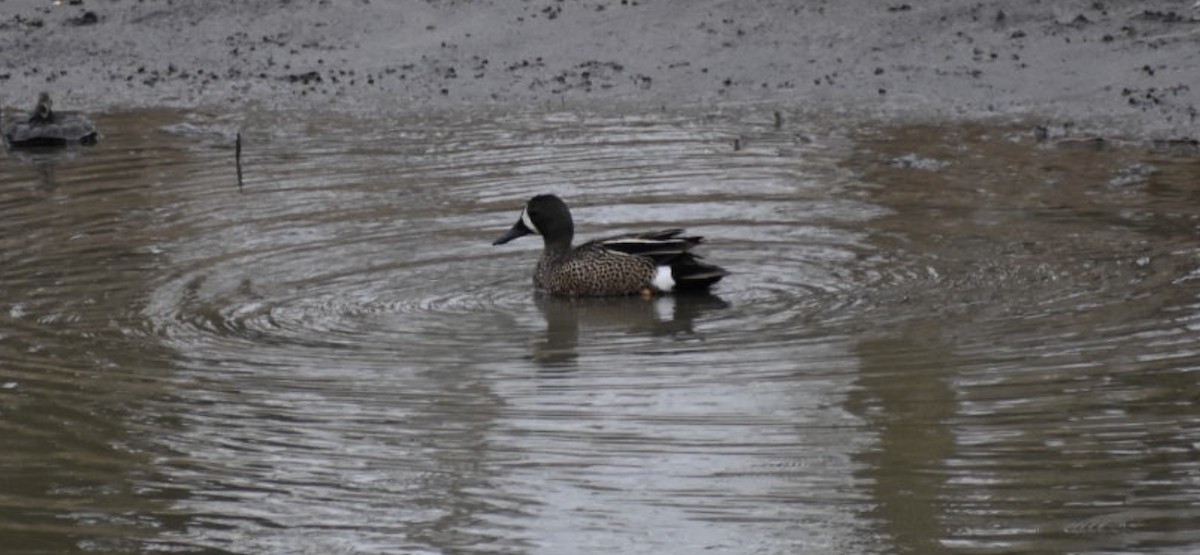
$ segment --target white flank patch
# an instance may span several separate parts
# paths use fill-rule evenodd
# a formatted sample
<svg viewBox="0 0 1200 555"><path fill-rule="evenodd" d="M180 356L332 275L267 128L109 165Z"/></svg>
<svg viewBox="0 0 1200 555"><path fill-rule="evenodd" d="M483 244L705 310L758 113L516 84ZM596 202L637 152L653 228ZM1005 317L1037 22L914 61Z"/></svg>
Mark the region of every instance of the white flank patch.
<svg viewBox="0 0 1200 555"><path fill-rule="evenodd" d="M522 211L521 219L522 223L529 229L533 232L540 235L541 233L539 229L534 225L527 213L527 209Z"/></svg>
<svg viewBox="0 0 1200 555"><path fill-rule="evenodd" d="M656 269L656 274L651 284L658 290L664 292L670 292L674 289L675 281L672 276L672 272L670 266L658 266Z"/></svg>

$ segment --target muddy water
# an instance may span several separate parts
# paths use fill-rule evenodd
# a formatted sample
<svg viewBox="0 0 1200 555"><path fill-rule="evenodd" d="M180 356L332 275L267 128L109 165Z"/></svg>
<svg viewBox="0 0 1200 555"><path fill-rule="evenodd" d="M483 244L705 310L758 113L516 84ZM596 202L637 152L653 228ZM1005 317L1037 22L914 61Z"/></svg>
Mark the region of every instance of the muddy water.
<svg viewBox="0 0 1200 555"><path fill-rule="evenodd" d="M853 127L840 122L774 122L769 111L747 109L667 113L488 112L361 120L290 114L239 119L203 113L136 112L98 118L107 134L98 147L52 155L7 155L0 167L0 541L10 553L179 551L213 553L798 553L1181 552L1200 549L1200 414L1195 407L1200 359L1200 160L1195 152L1117 143L1036 141L1029 127ZM735 272L710 297L569 302L534 295L529 276L540 245L533 238L494 248L489 242L514 221L525 197L554 191L572 203L581 237L679 224L711 238L704 254ZM237 189L231 144L237 128L246 133L245 187Z"/></svg>

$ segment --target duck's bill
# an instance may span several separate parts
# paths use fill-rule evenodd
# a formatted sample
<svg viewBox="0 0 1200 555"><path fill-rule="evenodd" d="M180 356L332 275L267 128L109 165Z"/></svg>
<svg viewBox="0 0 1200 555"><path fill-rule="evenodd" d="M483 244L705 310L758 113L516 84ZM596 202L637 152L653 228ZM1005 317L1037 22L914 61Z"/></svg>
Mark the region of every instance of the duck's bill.
<svg viewBox="0 0 1200 555"><path fill-rule="evenodd" d="M533 233L520 221L519 221L504 234L495 240L491 245L499 245L504 244L518 238Z"/></svg>

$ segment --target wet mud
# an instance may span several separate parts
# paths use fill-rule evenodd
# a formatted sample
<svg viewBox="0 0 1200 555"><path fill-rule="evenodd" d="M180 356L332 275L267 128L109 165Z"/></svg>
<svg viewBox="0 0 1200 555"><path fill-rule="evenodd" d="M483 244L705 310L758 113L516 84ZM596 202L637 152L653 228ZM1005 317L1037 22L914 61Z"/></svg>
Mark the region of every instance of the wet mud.
<svg viewBox="0 0 1200 555"><path fill-rule="evenodd" d="M1200 97L1200 12L1187 0L1157 0L1137 3L1088 1L916 2L694 2L641 0L513 2L329 2L316 0L188 3L8 0L0 8L0 101L9 108L31 102L38 90L50 90L78 108L97 110L139 106L210 107L243 113L268 108L372 113L496 104L503 106L629 104L631 109L738 101L768 102L818 113L838 111L875 118L913 118L938 121L1026 115L1046 126L1164 140L1195 139Z"/></svg>

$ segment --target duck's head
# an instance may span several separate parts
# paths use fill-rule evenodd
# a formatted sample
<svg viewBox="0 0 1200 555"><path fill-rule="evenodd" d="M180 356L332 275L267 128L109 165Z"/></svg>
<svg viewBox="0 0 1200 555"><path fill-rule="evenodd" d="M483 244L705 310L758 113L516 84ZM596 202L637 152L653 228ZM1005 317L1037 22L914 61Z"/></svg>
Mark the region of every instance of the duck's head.
<svg viewBox="0 0 1200 555"><path fill-rule="evenodd" d="M541 234L548 243L565 241L569 245L573 235L573 222L568 206L558 197L551 194L536 195L527 202L517 222L503 235L494 241L492 245L500 245L529 234Z"/></svg>

